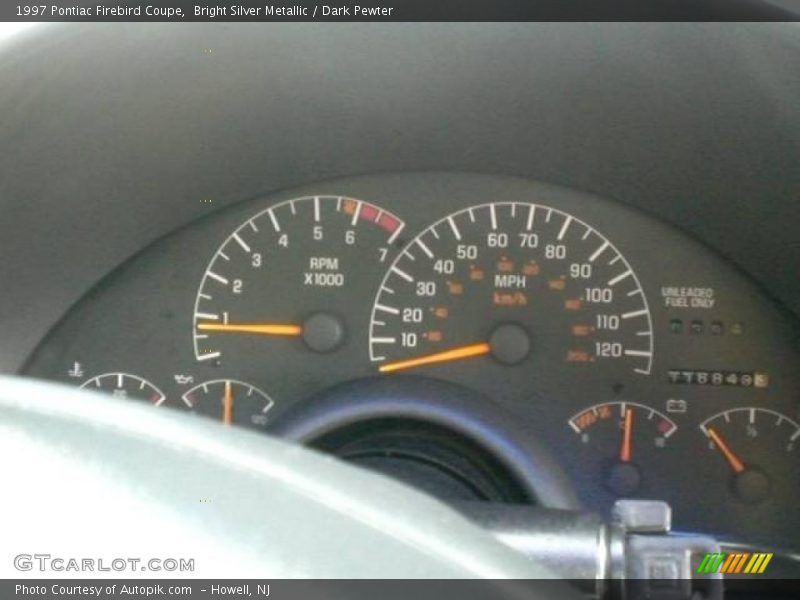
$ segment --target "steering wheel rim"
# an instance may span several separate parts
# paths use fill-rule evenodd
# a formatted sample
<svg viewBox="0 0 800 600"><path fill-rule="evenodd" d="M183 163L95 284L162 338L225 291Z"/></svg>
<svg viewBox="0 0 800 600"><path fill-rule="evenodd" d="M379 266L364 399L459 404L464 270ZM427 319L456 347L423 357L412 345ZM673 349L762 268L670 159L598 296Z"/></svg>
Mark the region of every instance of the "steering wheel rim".
<svg viewBox="0 0 800 600"><path fill-rule="evenodd" d="M2 377L0 381L0 444L4 455L13 459L0 462L3 480L18 482L6 499L11 504L2 514L6 554L45 549L55 556L125 556L155 552L153 539L159 539L157 554L195 557L199 571L179 576L313 578L442 578L545 579L555 575L499 543L447 506L388 478L350 466L306 448L247 431L225 428L212 421L39 381ZM12 567L13 556L0 557L0 576L20 576Z"/></svg>

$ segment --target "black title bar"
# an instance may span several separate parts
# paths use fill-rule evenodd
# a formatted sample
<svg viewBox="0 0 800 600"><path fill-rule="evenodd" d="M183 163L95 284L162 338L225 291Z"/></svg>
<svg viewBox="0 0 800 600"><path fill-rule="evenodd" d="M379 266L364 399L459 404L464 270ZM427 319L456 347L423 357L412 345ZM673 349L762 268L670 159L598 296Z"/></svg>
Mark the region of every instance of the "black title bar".
<svg viewBox="0 0 800 600"><path fill-rule="evenodd" d="M39 1L11 0L0 3L0 20L34 22L112 22L116 21L147 22L196 22L231 21L241 22L344 21L385 22L454 21L742 21L798 21L800 10L786 10L767 0L366 0L323 3L303 0L291 2L271 2L267 0L209 1L157 0L141 2L122 0L103 2L79 0L43 0Z"/></svg>

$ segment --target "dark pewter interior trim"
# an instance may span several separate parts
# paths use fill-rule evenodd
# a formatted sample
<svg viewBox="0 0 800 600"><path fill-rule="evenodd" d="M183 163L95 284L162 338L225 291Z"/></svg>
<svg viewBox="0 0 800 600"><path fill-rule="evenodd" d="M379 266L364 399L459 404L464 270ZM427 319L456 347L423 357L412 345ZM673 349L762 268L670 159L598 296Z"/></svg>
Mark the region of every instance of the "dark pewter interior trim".
<svg viewBox="0 0 800 600"><path fill-rule="evenodd" d="M400 170L447 170L518 175L597 193L638 207L675 224L732 259L795 313L800 314L800 201L799 37L796 24L155 24L51 25L34 28L0 43L0 238L2 245L0 311L0 371L15 371L52 324L96 281L135 252L167 232L233 202L283 188L339 176Z"/></svg>

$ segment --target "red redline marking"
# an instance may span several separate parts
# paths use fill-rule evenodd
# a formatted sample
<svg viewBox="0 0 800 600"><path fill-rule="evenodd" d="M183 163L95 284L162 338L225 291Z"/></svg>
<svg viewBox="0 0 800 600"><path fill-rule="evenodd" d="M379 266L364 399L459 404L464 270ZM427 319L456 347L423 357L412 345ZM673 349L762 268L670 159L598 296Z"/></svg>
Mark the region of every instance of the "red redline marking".
<svg viewBox="0 0 800 600"><path fill-rule="evenodd" d="M360 219L366 220L371 222L375 220L378 214L378 209L374 206L363 203L360 213Z"/></svg>
<svg viewBox="0 0 800 600"><path fill-rule="evenodd" d="M377 222L380 227L389 233L393 233L400 225L400 221L394 217L384 212L380 217Z"/></svg>

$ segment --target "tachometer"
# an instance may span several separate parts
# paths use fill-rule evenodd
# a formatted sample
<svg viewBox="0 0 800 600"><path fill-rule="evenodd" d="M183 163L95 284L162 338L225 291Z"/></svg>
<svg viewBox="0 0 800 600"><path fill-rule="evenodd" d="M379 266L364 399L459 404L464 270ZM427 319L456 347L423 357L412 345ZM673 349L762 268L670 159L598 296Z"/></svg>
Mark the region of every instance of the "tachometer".
<svg viewBox="0 0 800 600"><path fill-rule="evenodd" d="M431 367L444 363L483 357L511 367L545 356L550 367L588 369L601 365L608 371L650 374L653 358L653 339L650 313L644 292L631 265L605 236L573 215L539 204L520 202L495 202L467 208L452 214L431 225L409 243L388 269L373 305L370 338L370 356L382 374Z"/></svg>
<svg viewBox="0 0 800 600"><path fill-rule="evenodd" d="M312 196L289 200L272 206L245 221L223 242L206 269L196 296L193 335L195 357L199 362L219 364L227 354L256 356L266 347L285 349L288 340L302 340L302 349L326 354L339 349L348 337L348 326L342 315L352 298L371 293L380 273L373 279L367 275L385 260L405 224L396 216L368 202L342 196Z"/></svg>

